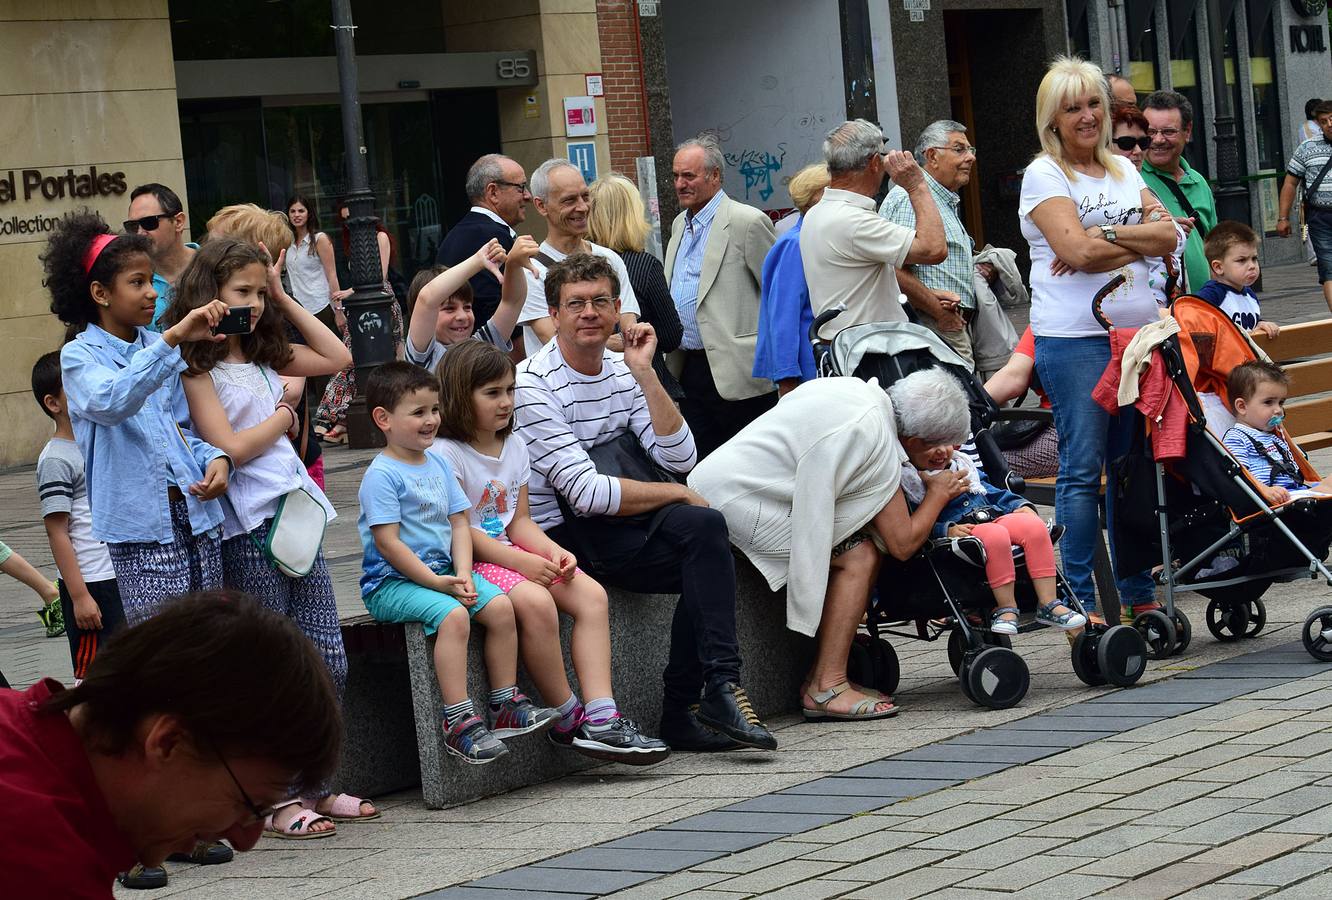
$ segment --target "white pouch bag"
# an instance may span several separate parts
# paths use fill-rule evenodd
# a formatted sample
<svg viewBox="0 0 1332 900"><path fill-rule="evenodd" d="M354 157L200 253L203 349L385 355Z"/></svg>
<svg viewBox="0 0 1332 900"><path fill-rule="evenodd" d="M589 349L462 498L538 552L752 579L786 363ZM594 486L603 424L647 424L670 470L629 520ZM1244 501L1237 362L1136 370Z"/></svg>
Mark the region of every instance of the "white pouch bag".
<svg viewBox="0 0 1332 900"><path fill-rule="evenodd" d="M309 573L319 552L327 525L328 516L324 506L304 488L298 488L283 496L279 502L266 538L261 548L268 562L285 575L296 578L304 577Z"/></svg>

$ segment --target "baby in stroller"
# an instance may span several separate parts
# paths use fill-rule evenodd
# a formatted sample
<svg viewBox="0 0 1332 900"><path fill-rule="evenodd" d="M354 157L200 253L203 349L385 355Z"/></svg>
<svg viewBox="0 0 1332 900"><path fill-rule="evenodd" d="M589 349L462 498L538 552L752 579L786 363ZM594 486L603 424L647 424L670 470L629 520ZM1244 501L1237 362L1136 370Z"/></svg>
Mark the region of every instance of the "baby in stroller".
<svg viewBox="0 0 1332 900"><path fill-rule="evenodd" d="M1236 422L1223 436L1223 444L1259 484L1257 490L1269 505L1276 506L1298 497L1313 494L1327 495L1332 492L1318 484L1307 485L1286 441L1277 430L1284 417L1283 406L1289 390L1289 376L1275 364L1264 361L1251 361L1235 366L1227 378L1227 388Z"/></svg>
<svg viewBox="0 0 1332 900"><path fill-rule="evenodd" d="M986 578L996 601L989 628L992 633L1011 635L1019 633L1019 612L1015 594L1016 570L1011 547L1021 546L1037 600L1036 620L1068 631L1086 625L1086 616L1058 602L1054 549L1047 527L1030 503L1007 489L995 487L969 457L953 444L938 444L914 435L918 409L923 404L934 406L952 395L946 390L953 377L941 369L931 369L916 373L889 389L898 421L899 439L908 458L903 464L901 487L913 511L919 509L927 491L926 479L949 478L957 482L956 493L938 515L929 537L974 537L984 546Z"/></svg>

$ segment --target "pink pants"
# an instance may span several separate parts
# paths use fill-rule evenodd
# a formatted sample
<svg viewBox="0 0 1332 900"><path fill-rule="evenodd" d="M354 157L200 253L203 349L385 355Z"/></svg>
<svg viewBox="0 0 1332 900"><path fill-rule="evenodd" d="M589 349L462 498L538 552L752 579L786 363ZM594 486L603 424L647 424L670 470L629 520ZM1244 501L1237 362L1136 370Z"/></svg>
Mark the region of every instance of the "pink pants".
<svg viewBox="0 0 1332 900"><path fill-rule="evenodd" d="M1034 579L1055 576L1054 552L1046 525L1039 517L1026 512L1004 514L993 522L976 525L971 534L982 542L987 554L986 573L990 587L995 588L1013 583L1016 579L1011 546L1017 545L1024 549L1028 574Z"/></svg>

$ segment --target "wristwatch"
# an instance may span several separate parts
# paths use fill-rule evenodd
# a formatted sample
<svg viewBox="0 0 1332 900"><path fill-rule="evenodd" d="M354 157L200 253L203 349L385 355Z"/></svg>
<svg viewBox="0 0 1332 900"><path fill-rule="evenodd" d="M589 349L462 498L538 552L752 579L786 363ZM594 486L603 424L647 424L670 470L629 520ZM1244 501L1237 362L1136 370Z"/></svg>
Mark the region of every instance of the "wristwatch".
<svg viewBox="0 0 1332 900"><path fill-rule="evenodd" d="M1099 227L1106 240L1112 244L1117 243L1117 235L1114 226L1109 224L1102 224Z"/></svg>

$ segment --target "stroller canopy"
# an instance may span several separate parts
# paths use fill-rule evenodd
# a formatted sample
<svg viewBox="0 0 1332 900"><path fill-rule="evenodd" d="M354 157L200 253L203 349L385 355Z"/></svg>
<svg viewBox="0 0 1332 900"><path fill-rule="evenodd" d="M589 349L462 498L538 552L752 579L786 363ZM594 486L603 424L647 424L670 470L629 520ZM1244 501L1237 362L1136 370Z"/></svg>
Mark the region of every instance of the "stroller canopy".
<svg viewBox="0 0 1332 900"><path fill-rule="evenodd" d="M906 351L925 350L941 363L960 367L965 371L968 367L964 360L935 334L923 326L908 322L861 323L844 329L833 338L830 350L834 371L839 374L850 375L856 373L865 357L871 355L894 357Z"/></svg>
<svg viewBox="0 0 1332 900"><path fill-rule="evenodd" d="M1227 407L1231 405L1226 385L1230 371L1238 364L1255 360L1269 361L1267 356L1223 311L1197 296L1182 296L1172 305L1171 312L1180 328L1179 337L1181 352L1191 383L1196 391L1216 394Z"/></svg>

